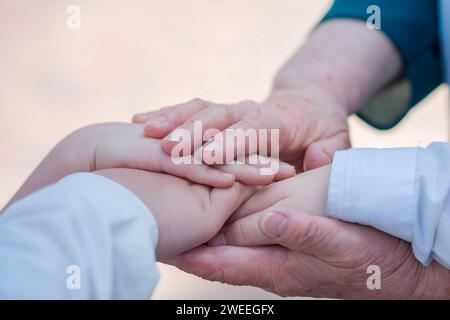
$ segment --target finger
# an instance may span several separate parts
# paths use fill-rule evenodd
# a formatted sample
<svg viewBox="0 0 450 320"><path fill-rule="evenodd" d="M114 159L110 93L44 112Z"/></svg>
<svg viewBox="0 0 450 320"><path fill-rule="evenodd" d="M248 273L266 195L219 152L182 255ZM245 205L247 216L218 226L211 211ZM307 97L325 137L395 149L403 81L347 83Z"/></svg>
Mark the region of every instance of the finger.
<svg viewBox="0 0 450 320"><path fill-rule="evenodd" d="M235 243L242 246L262 244L278 244L293 250L324 257L329 256L334 256L347 248L355 247L356 236L351 236L353 231L349 229L349 224L336 220L309 214L286 208L272 208L272 210L267 211L256 214L256 217L246 217L245 221L238 223L237 221L227 227L223 236L220 240L214 239L215 244L222 242L228 245L234 245ZM235 230L231 229L233 225Z"/></svg>
<svg viewBox="0 0 450 320"><path fill-rule="evenodd" d="M248 285L260 287L273 292L274 290L273 285L275 282L273 278L274 273L271 268L275 265L279 265L282 268L286 250L280 247L275 248L273 247L249 248L228 246L218 247L214 247L200 246L173 259L169 262L185 272L191 273L205 279L212 281L217 281L233 285Z"/></svg>
<svg viewBox="0 0 450 320"><path fill-rule="evenodd" d="M138 113L133 115L132 119L132 123L138 124L142 124L146 122L151 116L154 112L155 111L150 111L152 112Z"/></svg>
<svg viewBox="0 0 450 320"><path fill-rule="evenodd" d="M248 116L228 127L226 133L221 132L219 136L215 137L203 147L203 158L207 157L212 152L221 154L223 163L227 163L234 159L238 159L246 155L257 153L266 156L277 157L279 152L279 132L281 124L278 119L271 117L266 117L259 114L254 116Z"/></svg>
<svg viewBox="0 0 450 320"><path fill-rule="evenodd" d="M295 166L292 165L285 162L281 162L280 160L279 165L279 169L275 175L274 177L274 181L279 181L287 179L292 177L296 175L296 170Z"/></svg>
<svg viewBox="0 0 450 320"><path fill-rule="evenodd" d="M122 166L156 172L162 172L187 179L193 182L219 188L227 188L233 185L235 178L232 174L224 172L204 164L197 160L195 162L193 156L182 158L173 158L165 154L161 149L159 140L144 137L133 144L128 150L129 158L132 154L132 162L124 160L115 162L124 164ZM104 163L105 161L97 160L96 163ZM142 130L140 126L137 126L137 130ZM113 157L105 156L106 160Z"/></svg>
<svg viewBox="0 0 450 320"><path fill-rule="evenodd" d="M304 171L314 169L331 163L333 156L336 151L345 149L350 148L350 142L348 136L348 132L344 132L337 135L332 138L326 140L322 140L314 143L309 146L306 151L303 164Z"/></svg>
<svg viewBox="0 0 450 320"><path fill-rule="evenodd" d="M212 239L208 243L208 245L213 246L233 245L234 246L257 246L277 244L273 238L266 235L263 230L265 219L272 214L270 207L264 212L255 213L239 219L226 226Z"/></svg>
<svg viewBox="0 0 450 320"><path fill-rule="evenodd" d="M225 165L216 166L214 167L222 172L232 174L236 177L236 181L242 182L247 185L259 186L266 185L273 181L275 176L273 175L261 175L259 168L251 165L245 164L229 164Z"/></svg>
<svg viewBox="0 0 450 320"><path fill-rule="evenodd" d="M168 106L160 108L159 109L146 112L138 113L133 115L132 122L138 124L143 124L152 118L152 117L156 117L160 116L178 106L179 105L174 105L176 106Z"/></svg>
<svg viewBox="0 0 450 320"><path fill-rule="evenodd" d="M182 124L177 127L174 131L163 139L162 146L163 150L168 154L172 154L172 149L177 145L184 150L191 150L192 152L203 144L206 133L210 132L211 137L215 134L227 128L241 118L245 114L251 111L238 104L236 105L229 105L209 103L207 108L193 115ZM186 132L189 139L185 139L181 142L174 138L177 132Z"/></svg>
<svg viewBox="0 0 450 320"><path fill-rule="evenodd" d="M148 116L144 127L144 131L147 136L160 139L168 134L178 126L185 122L189 118L207 107L209 103L200 99L194 99L187 102L162 110L157 114L153 113ZM145 116L140 116L140 118L145 118Z"/></svg>
<svg viewBox="0 0 450 320"><path fill-rule="evenodd" d="M161 166L161 171L173 175L187 179L193 182L219 188L228 188L234 185L235 177L232 173L225 172L203 164L194 163L192 157L176 158L176 161L161 151L162 155Z"/></svg>
<svg viewBox="0 0 450 320"><path fill-rule="evenodd" d="M246 201L256 192L257 188L255 187L236 182L230 188L224 189L216 188L211 191L210 196L210 204L213 206L211 211L222 217L224 222L242 203Z"/></svg>
<svg viewBox="0 0 450 320"><path fill-rule="evenodd" d="M230 223L244 217L270 208L279 202L286 198L289 193L287 191L291 187L290 178L281 182L274 183L260 188L253 196L240 207L239 207L227 222Z"/></svg>
<svg viewBox="0 0 450 320"><path fill-rule="evenodd" d="M285 179L295 175L295 167L283 162L281 162L277 159L269 159L265 157L257 155L251 155L246 158L245 162L239 162L235 161L234 163L216 166L214 167L224 172L232 174L236 177L236 180L249 185L265 185L275 180L276 181ZM269 172L269 174L265 173L262 169L269 162L278 169L273 171L276 173ZM257 158L254 161L250 158ZM263 157L265 160L260 161Z"/></svg>

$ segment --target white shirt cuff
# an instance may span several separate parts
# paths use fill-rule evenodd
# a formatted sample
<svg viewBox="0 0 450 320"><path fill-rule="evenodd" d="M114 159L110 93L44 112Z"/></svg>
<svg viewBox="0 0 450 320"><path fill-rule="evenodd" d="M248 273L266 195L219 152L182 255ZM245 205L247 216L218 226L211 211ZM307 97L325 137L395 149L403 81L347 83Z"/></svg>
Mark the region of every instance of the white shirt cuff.
<svg viewBox="0 0 450 320"><path fill-rule="evenodd" d="M416 176L415 170L418 148L372 149L363 148L336 152L333 161L329 186L327 211L329 217L360 224L369 225L402 239L411 242L414 235L414 225L417 214L418 186L415 182Z"/></svg>

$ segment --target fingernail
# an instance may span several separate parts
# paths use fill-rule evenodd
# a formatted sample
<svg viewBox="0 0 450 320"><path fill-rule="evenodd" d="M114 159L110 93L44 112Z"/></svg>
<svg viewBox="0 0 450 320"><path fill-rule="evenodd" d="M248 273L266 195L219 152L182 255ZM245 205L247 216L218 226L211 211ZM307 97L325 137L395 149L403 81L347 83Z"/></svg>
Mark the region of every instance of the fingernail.
<svg viewBox="0 0 450 320"><path fill-rule="evenodd" d="M261 225L262 231L268 236L273 238L277 238L281 236L287 229L288 225L288 220L284 215L277 213L268 213L263 219Z"/></svg>
<svg viewBox="0 0 450 320"><path fill-rule="evenodd" d="M132 118L132 122L137 122L144 123L146 119L145 118L145 113L137 113L139 114L134 114Z"/></svg>
<svg viewBox="0 0 450 320"><path fill-rule="evenodd" d="M289 164L282 162L280 164L280 169L282 169L284 171L292 171L294 170L295 172L295 167Z"/></svg>
<svg viewBox="0 0 450 320"><path fill-rule="evenodd" d="M211 246L221 246L226 245L226 241L225 237L223 233L219 233L212 239L208 242L208 245Z"/></svg>
<svg viewBox="0 0 450 320"><path fill-rule="evenodd" d="M152 119L148 121L147 121L146 125L156 126L155 127L161 126L162 123L157 119Z"/></svg>
<svg viewBox="0 0 450 320"><path fill-rule="evenodd" d="M150 119L147 123L155 126L159 126L163 125L167 120L167 117L165 116L161 116Z"/></svg>

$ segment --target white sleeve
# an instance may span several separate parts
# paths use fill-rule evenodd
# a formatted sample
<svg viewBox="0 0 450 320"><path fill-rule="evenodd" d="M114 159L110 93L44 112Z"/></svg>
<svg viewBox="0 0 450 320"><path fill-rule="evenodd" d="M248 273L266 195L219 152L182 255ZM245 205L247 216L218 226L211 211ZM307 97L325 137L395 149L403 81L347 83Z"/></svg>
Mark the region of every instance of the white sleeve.
<svg viewBox="0 0 450 320"><path fill-rule="evenodd" d="M371 226L412 243L413 250L416 257L422 264L427 265L434 259L450 269L450 145L446 143L433 143L428 148L354 149L337 152L334 157L331 174L328 197L328 213L330 217Z"/></svg>
<svg viewBox="0 0 450 320"><path fill-rule="evenodd" d="M81 173L72 175L13 204L0 217L0 299L149 299L159 277L155 260L155 250L158 239L157 224L146 206L131 192L122 186L102 176L89 173Z"/></svg>

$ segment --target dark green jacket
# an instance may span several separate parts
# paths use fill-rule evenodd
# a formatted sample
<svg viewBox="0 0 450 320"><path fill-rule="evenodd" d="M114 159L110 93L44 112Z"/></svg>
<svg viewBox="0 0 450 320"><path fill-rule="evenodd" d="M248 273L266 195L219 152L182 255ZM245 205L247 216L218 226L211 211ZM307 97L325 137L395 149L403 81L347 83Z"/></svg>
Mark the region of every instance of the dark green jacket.
<svg viewBox="0 0 450 320"><path fill-rule="evenodd" d="M332 6L323 19L325 21L336 18L352 18L366 21L370 15L366 9L371 5L378 5L381 10L381 31L386 34L397 48L403 60L404 68L404 79L394 84L385 90L359 112L359 116L372 125L380 129L388 129L396 125L410 109L426 96L443 81L439 43L438 12L438 0L335 0Z"/></svg>

